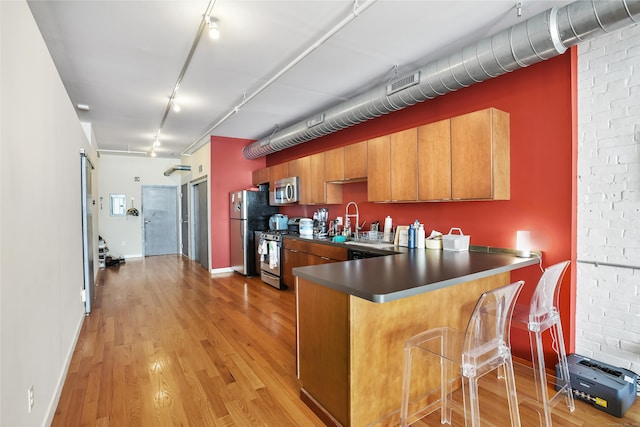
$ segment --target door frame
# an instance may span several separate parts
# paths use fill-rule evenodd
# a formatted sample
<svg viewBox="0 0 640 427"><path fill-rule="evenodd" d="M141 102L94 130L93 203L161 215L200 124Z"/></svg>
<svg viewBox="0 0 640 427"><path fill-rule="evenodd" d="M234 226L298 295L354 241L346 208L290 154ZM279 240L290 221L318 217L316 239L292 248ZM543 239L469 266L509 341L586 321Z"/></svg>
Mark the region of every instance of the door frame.
<svg viewBox="0 0 640 427"><path fill-rule="evenodd" d="M194 180L189 182L189 259L194 260L196 259L196 252L195 248L196 236L195 212L197 208L195 205L196 199L195 194L197 185L206 184L207 204L207 237L208 259L208 269L210 273L212 270L211 249L212 251L211 241L211 196L210 185L208 175L204 175Z"/></svg>

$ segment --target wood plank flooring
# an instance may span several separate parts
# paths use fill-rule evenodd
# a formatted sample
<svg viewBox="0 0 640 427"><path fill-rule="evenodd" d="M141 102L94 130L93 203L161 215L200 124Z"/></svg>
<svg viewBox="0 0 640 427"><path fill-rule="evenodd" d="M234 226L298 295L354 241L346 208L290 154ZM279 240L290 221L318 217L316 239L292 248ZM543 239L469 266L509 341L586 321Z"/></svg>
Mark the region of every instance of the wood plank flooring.
<svg viewBox="0 0 640 427"><path fill-rule="evenodd" d="M279 291L264 284L257 278L245 278L237 274L211 275L198 264L178 256L160 256L128 261L119 267L103 269L92 314L85 319L52 426L320 426L324 425L299 398L300 384L295 375L295 297L292 290ZM621 418L612 417L583 402L576 402L576 411L572 414L560 403L554 411L554 426L584 427L609 426L640 426L640 400ZM488 411L496 426L508 425L508 417L500 415L506 410L500 396L500 384L481 388L483 402L491 402ZM522 427L539 425L536 413L524 403L521 408ZM519 394L532 389L525 374L517 377ZM440 426L438 413L415 424L421 426ZM395 425L387 420L378 425Z"/></svg>
<svg viewBox="0 0 640 427"><path fill-rule="evenodd" d="M300 386L295 374L295 298L292 290L280 291L265 285L258 279L249 279L237 274L211 276L202 267L179 256L160 256L128 261L119 267L104 270L97 291L93 313L85 320L53 422L53 426L178 426L320 426L324 424L298 399Z"/></svg>

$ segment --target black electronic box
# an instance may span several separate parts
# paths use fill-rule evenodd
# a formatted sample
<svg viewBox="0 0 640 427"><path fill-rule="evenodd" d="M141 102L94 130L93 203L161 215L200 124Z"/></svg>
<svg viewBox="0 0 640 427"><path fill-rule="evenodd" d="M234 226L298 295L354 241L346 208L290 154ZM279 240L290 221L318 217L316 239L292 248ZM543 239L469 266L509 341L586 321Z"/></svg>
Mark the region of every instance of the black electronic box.
<svg viewBox="0 0 640 427"><path fill-rule="evenodd" d="M616 367L576 354L569 354L567 358L571 385L575 398L592 403L597 408L617 417L622 417L636 399L638 375L627 369ZM559 366L556 364L556 375L560 378Z"/></svg>

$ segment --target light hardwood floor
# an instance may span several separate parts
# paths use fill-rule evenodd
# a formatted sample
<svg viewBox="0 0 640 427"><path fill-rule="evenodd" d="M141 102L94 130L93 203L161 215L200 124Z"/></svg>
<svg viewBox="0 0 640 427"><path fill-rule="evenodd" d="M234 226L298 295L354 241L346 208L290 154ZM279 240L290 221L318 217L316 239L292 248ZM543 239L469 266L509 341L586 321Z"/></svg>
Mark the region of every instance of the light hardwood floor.
<svg viewBox="0 0 640 427"><path fill-rule="evenodd" d="M198 264L177 256L160 256L128 261L119 267L103 270L97 291L93 313L85 319L52 426L323 426L322 422L300 401L299 394L300 384L295 375L295 297L292 290L279 291L264 284L257 278L245 278L237 274L210 275ZM623 419L612 417L582 402L577 402L573 415L559 405L554 412L554 426L640 426L640 404L638 400ZM535 412L526 409L526 404L521 411L523 427L536 425ZM494 395L490 385L482 398L501 408L499 393ZM508 425L508 418L501 418L500 411L491 409L497 426ZM436 413L416 425L441 425ZM526 378L517 384L527 388Z"/></svg>

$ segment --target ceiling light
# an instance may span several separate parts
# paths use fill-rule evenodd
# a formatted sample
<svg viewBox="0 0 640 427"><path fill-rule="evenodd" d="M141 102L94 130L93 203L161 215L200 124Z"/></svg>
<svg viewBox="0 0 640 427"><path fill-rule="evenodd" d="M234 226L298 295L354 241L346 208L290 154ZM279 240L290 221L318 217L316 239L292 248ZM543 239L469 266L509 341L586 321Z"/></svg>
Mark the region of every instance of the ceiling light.
<svg viewBox="0 0 640 427"><path fill-rule="evenodd" d="M154 140L153 147L157 147L160 146L160 142L158 136L156 136Z"/></svg>
<svg viewBox="0 0 640 427"><path fill-rule="evenodd" d="M220 35L220 34L217 23L217 19L206 14L205 19L206 23L208 24L210 37L215 40L219 39Z"/></svg>
<svg viewBox="0 0 640 427"><path fill-rule="evenodd" d="M150 155L152 157L156 157L156 155L155 151L151 150Z"/></svg>
<svg viewBox="0 0 640 427"><path fill-rule="evenodd" d="M83 111L88 111L90 110L90 106L86 104L77 104L77 109Z"/></svg>
<svg viewBox="0 0 640 427"><path fill-rule="evenodd" d="M176 100L172 100L171 102L172 104L172 108L174 112L180 112L181 110L181 106L174 101Z"/></svg>

